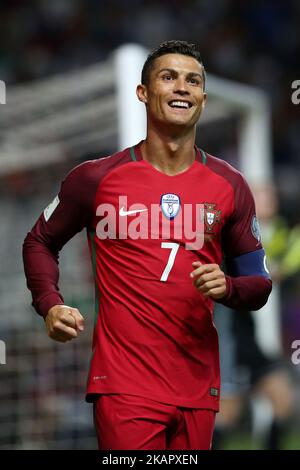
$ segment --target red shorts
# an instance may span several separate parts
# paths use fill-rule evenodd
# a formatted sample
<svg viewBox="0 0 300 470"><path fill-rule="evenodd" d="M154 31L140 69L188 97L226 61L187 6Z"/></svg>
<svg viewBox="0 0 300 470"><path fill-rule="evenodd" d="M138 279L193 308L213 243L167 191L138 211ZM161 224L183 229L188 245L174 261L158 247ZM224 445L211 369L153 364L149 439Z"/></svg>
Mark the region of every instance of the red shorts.
<svg viewBox="0 0 300 470"><path fill-rule="evenodd" d="M111 394L107 395L100 395L94 406L94 418L98 441L99 450L210 450L216 413L212 410L183 408L164 404L140 397L127 395Z"/></svg>

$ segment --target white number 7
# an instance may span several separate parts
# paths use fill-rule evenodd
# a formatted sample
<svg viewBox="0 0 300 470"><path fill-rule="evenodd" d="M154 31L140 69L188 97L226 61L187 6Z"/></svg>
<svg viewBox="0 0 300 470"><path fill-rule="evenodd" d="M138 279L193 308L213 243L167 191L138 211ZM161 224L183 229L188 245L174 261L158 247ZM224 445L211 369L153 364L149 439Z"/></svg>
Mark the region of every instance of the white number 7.
<svg viewBox="0 0 300 470"><path fill-rule="evenodd" d="M175 259L176 255L180 245L178 243L166 242L162 242L161 244L161 248L166 248L171 250L167 264L162 275L159 281L166 282L167 280L170 272L173 266Z"/></svg>

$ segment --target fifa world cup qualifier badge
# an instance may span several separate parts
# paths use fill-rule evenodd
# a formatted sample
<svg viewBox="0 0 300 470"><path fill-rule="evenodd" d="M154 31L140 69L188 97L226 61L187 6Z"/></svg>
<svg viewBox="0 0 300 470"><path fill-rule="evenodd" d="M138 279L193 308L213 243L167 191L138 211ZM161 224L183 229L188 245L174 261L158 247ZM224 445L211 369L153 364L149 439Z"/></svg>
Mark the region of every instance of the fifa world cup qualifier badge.
<svg viewBox="0 0 300 470"><path fill-rule="evenodd" d="M259 244L261 240L261 236L259 223L257 217L254 215L252 219L251 226L251 230L254 237L258 242Z"/></svg>

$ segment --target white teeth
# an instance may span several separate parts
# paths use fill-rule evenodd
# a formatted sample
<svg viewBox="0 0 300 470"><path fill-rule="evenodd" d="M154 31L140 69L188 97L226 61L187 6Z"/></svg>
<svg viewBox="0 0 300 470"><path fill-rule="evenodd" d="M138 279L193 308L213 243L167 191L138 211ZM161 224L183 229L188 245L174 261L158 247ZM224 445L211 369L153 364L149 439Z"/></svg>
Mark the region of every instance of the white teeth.
<svg viewBox="0 0 300 470"><path fill-rule="evenodd" d="M189 108L189 104L188 102L178 101L172 101L170 104L171 107L182 107L186 109Z"/></svg>

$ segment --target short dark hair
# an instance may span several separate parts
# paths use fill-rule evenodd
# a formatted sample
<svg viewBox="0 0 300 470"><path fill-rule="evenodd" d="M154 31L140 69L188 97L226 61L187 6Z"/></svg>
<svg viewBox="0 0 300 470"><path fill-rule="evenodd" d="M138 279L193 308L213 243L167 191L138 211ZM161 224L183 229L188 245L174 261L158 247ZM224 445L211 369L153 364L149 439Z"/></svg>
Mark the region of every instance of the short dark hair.
<svg viewBox="0 0 300 470"><path fill-rule="evenodd" d="M195 58L202 66L203 74L203 89L205 89L205 71L200 52L195 44L184 41L176 40L170 40L162 43L156 48L151 51L146 60L143 67L141 77L141 83L148 86L150 73L153 66L154 60L163 55L173 53L185 55Z"/></svg>

